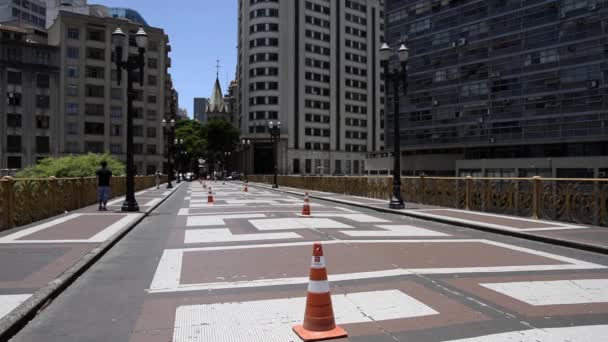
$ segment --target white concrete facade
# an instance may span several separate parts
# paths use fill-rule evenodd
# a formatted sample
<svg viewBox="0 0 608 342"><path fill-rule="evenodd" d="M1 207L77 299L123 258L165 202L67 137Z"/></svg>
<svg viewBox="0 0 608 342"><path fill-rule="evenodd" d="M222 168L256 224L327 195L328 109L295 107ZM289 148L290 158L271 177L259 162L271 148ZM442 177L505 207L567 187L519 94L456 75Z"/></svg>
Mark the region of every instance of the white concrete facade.
<svg viewBox="0 0 608 342"><path fill-rule="evenodd" d="M317 0L277 0L273 1L239 1L238 85L237 100L238 120L242 136L253 141L248 153L255 154L256 146L266 145L269 149L270 137L267 128L269 121L282 123L278 157L278 168L280 174L361 174L365 168L365 152L384 150L382 89L380 78L380 62L376 53L383 38L383 1ZM254 158L249 157L249 170L253 170Z"/></svg>

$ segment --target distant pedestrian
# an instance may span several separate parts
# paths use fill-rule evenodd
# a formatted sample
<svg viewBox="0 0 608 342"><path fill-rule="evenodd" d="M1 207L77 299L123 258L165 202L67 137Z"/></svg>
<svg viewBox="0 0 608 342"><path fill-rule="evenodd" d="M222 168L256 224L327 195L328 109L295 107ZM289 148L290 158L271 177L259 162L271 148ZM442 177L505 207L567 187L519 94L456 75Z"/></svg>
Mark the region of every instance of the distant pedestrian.
<svg viewBox="0 0 608 342"><path fill-rule="evenodd" d="M101 167L96 173L98 180L98 191L99 207L99 211L107 211L107 202L110 196L110 181L112 177L112 173L111 170L107 169L107 163L105 160L100 163Z"/></svg>

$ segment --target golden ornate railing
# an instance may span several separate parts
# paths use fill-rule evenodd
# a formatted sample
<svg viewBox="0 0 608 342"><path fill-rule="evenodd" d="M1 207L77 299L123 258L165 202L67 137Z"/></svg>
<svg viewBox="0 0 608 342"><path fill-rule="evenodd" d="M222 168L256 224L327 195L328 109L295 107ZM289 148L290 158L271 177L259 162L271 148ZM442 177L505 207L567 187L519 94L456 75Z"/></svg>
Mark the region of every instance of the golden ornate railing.
<svg viewBox="0 0 608 342"><path fill-rule="evenodd" d="M402 177L401 190L405 201L422 204L478 211L500 213L527 217L600 226L608 226L608 179L585 179L543 178L539 177L527 178L422 177ZM278 176L278 184L283 186L367 197L389 199L392 192L392 177L358 177ZM272 184L272 176L249 176L250 181Z"/></svg>
<svg viewBox="0 0 608 342"><path fill-rule="evenodd" d="M97 181L95 177L85 178L56 178L52 177L47 179L14 179L10 177L5 177L0 180L0 231L14 227L24 225L54 216L69 211L74 210L97 203ZM111 182L111 192L114 197L121 196L126 193L125 177L112 177ZM135 181L135 190L137 191L156 186L155 176L136 176ZM166 183L167 177L161 175L161 183Z"/></svg>

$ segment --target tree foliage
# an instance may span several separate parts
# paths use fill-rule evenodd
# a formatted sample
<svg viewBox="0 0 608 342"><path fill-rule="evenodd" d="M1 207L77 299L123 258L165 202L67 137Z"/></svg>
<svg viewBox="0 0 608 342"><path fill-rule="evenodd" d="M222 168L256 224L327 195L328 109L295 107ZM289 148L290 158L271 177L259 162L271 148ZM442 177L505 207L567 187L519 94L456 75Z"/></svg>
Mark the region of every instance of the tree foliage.
<svg viewBox="0 0 608 342"><path fill-rule="evenodd" d="M195 120L181 120L177 122L175 134L177 139L183 139L184 148L188 156L196 159L201 158L205 155L207 144L207 142L204 136L204 132L203 125L199 122Z"/></svg>
<svg viewBox="0 0 608 342"><path fill-rule="evenodd" d="M220 156L225 152L233 152L239 139L239 130L230 123L222 120L211 120L203 127L204 135L207 141L207 154L208 158L213 159L221 158Z"/></svg>
<svg viewBox="0 0 608 342"><path fill-rule="evenodd" d="M57 158L50 157L42 160L37 164L24 169L17 173L16 177L21 178L47 178L53 176L59 178L82 177L91 177L96 175L96 171L100 168L101 161L104 160L108 163L108 167L115 176L120 176L125 174L125 166L109 154L94 154L90 153L85 155L76 155Z"/></svg>

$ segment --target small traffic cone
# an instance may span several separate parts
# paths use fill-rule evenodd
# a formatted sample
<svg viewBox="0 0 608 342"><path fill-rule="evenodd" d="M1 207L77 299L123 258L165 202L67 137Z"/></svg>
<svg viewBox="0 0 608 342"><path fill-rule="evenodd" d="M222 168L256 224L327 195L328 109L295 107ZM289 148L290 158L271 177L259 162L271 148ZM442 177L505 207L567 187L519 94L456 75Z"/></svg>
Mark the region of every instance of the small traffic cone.
<svg viewBox="0 0 608 342"><path fill-rule="evenodd" d="M214 201L211 187L209 188L208 197L208 203L213 203Z"/></svg>
<svg viewBox="0 0 608 342"><path fill-rule="evenodd" d="M306 192L304 198L304 203L301 214L303 216L310 216L311 214L310 206L309 201L309 197L308 192Z"/></svg>
<svg viewBox="0 0 608 342"><path fill-rule="evenodd" d="M327 276L326 266L321 243L318 242L313 245L313 254L309 278L308 290L303 325L297 325L293 327L294 332L305 341L316 341L339 338L347 336L347 332L339 326L336 326Z"/></svg>
<svg viewBox="0 0 608 342"><path fill-rule="evenodd" d="M248 192L248 185L245 181L244 192Z"/></svg>

